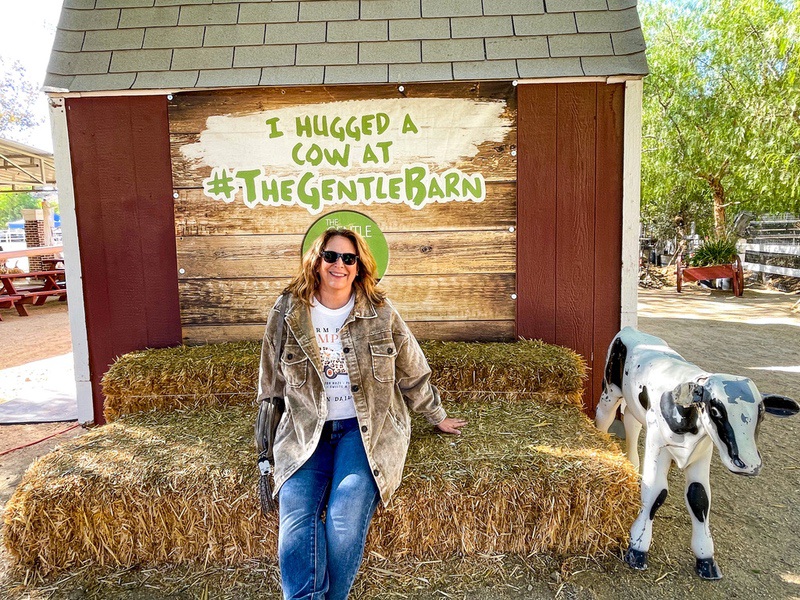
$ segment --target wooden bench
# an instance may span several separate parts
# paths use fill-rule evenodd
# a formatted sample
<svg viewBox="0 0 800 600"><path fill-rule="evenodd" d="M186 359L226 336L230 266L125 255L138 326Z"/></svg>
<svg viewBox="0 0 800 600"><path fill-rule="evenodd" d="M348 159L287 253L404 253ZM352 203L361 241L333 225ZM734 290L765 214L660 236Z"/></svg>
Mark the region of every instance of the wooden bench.
<svg viewBox="0 0 800 600"><path fill-rule="evenodd" d="M57 289L32 291L20 291L19 293L21 297L20 303L32 303L38 306L43 305L48 296L58 296L60 301L66 301L66 289L59 286Z"/></svg>
<svg viewBox="0 0 800 600"><path fill-rule="evenodd" d="M67 292L60 284L59 278L64 274L64 270L51 270L47 271L38 271L15 273L0 273L0 293L9 298L10 303L7 307L15 306L20 316L28 316L25 304L40 306L45 303L49 296L57 296L60 301L65 301ZM17 289L15 283L16 279L44 279L44 284L40 286L26 289Z"/></svg>
<svg viewBox="0 0 800 600"><path fill-rule="evenodd" d="M62 258L42 258L41 261L44 266L45 266L46 270L59 270L63 271L64 259ZM57 265L60 263L63 266L59 269Z"/></svg>
<svg viewBox="0 0 800 600"><path fill-rule="evenodd" d="M18 312L21 316L25 316L27 314L24 308L25 307L21 307L23 312L20 312L20 307L17 303L22 297L18 295L0 295L0 308L7 308L16 307ZM2 321L2 316L0 316L0 321Z"/></svg>

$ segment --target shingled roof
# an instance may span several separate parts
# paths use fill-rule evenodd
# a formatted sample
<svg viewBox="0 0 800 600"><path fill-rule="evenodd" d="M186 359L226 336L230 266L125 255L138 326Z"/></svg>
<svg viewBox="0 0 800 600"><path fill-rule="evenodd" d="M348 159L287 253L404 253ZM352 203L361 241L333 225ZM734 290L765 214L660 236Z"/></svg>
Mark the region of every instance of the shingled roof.
<svg viewBox="0 0 800 600"><path fill-rule="evenodd" d="M74 92L155 89L439 81L631 75L646 75L645 45L634 0L73 0L65 0L44 85L48 92Z"/></svg>

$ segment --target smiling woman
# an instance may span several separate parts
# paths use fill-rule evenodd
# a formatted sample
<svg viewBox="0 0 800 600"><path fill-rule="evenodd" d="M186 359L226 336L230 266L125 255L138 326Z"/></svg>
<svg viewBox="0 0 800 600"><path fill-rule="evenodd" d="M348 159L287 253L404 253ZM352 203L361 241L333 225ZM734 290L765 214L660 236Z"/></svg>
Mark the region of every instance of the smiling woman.
<svg viewBox="0 0 800 600"><path fill-rule="evenodd" d="M387 502L400 484L411 433L409 408L420 413L442 432L458 434L466 421L447 417L437 390L429 381L431 370L415 338L377 284L377 264L367 243L358 233L342 227L325 230L303 255L301 269L270 312L262 350L258 402L276 394L284 398L285 410L275 432L273 473L280 514L278 549L284 599L318 597L343 600L347 597L361 563L368 528L379 501ZM285 384L283 393L272 388L276 370Z"/></svg>
<svg viewBox="0 0 800 600"><path fill-rule="evenodd" d="M343 236L332 236L325 245L326 246L320 253L322 260L318 265L319 284L317 291L317 296L321 305L330 309L339 309L347 304L351 300L353 283L358 271L356 247L351 240Z"/></svg>

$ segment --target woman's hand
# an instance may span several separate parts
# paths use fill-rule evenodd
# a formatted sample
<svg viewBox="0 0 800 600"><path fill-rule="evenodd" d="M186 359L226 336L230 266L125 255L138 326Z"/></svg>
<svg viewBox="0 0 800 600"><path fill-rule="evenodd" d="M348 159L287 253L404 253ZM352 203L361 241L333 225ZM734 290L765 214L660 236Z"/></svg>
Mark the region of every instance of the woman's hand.
<svg viewBox="0 0 800 600"><path fill-rule="evenodd" d="M452 434L461 434L460 428L464 427L468 422L462 419L446 417L445 419L436 425L437 429L445 433Z"/></svg>

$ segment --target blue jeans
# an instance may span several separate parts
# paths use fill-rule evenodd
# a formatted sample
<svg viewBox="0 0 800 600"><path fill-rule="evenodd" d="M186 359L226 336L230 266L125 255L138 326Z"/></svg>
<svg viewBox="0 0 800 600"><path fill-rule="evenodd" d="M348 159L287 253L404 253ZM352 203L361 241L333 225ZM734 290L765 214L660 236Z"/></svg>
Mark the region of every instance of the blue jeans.
<svg viewBox="0 0 800 600"><path fill-rule="evenodd" d="M279 527L278 550L283 593L286 600L345 600L352 586L363 557L367 531L379 499L379 491L374 481L360 435L356 418L327 422L316 450L308 461L284 483L279 493Z"/></svg>

